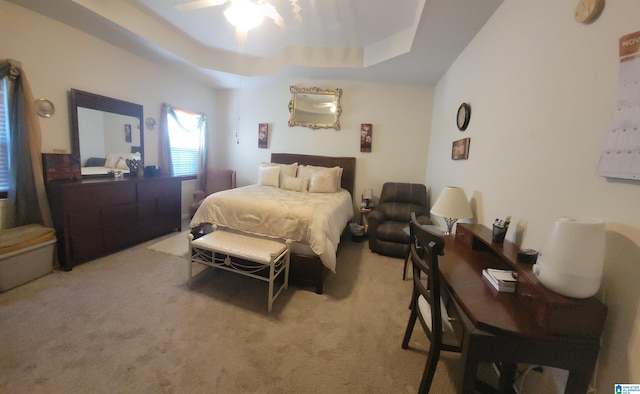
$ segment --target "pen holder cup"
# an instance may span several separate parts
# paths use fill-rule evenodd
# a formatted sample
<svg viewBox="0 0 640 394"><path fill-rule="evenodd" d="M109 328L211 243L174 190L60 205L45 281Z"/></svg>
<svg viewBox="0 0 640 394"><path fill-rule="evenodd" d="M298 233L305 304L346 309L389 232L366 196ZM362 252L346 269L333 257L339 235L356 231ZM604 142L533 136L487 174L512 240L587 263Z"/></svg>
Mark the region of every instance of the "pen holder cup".
<svg viewBox="0 0 640 394"><path fill-rule="evenodd" d="M503 243L506 235L507 229L506 227L501 226L493 225L493 233L492 237L494 242L499 243Z"/></svg>

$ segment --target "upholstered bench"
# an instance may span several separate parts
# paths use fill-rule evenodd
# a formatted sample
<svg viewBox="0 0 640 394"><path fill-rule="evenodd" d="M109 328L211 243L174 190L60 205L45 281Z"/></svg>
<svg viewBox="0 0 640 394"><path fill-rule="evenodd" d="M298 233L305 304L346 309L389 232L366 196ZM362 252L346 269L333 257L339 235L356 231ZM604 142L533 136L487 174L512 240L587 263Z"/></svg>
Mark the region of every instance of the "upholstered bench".
<svg viewBox="0 0 640 394"><path fill-rule="evenodd" d="M267 313L271 312L273 302L282 291L288 287L288 283L290 260L290 247L292 242L288 241L284 244L278 241L254 237L227 231L217 230L215 225L212 232L194 240L193 234L189 234L190 252L188 266L188 286L192 287L193 275L193 263L198 263L210 267L235 272L239 274L264 281L269 282L268 304ZM275 281L280 275L284 275L282 283L278 289L274 289Z"/></svg>

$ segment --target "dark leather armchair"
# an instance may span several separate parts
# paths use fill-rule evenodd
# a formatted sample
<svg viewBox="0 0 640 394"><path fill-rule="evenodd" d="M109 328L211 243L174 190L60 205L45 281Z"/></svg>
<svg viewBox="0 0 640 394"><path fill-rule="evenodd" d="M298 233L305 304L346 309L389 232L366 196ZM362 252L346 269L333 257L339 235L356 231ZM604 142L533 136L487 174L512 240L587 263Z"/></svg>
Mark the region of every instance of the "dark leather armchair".
<svg viewBox="0 0 640 394"><path fill-rule="evenodd" d="M411 218L411 213L415 212L418 221L422 224L431 224L429 216L429 203L425 185L419 184L386 182L383 186L378 205L370 211L367 217L369 225L368 229L369 247L372 252L390 256L404 258L408 256L411 239L408 229Z"/></svg>
<svg viewBox="0 0 640 394"><path fill-rule="evenodd" d="M209 195L219 191L230 189L236 187L236 171L229 169L214 168L207 170L203 190L196 190L193 194L194 200L190 208L190 212L192 217L200 206L205 198Z"/></svg>

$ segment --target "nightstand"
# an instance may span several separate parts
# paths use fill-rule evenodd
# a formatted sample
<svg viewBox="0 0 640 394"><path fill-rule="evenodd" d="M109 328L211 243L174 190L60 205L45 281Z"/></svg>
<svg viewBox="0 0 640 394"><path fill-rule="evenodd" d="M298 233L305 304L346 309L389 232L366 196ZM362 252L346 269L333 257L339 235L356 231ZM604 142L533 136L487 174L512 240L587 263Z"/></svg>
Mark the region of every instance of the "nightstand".
<svg viewBox="0 0 640 394"><path fill-rule="evenodd" d="M364 227L364 234L367 235L368 233L368 221L367 216L370 211L371 211L372 207L368 208L360 208L361 218L361 223Z"/></svg>

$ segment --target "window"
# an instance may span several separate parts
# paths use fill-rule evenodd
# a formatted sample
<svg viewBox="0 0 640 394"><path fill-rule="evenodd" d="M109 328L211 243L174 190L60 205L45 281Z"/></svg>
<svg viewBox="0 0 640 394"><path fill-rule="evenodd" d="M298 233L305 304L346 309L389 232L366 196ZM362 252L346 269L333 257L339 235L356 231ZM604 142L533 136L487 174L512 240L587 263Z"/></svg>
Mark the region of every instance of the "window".
<svg viewBox="0 0 640 394"><path fill-rule="evenodd" d="M167 113L167 123L171 156L171 163L174 176L196 175L198 170L198 164L199 152L204 140L206 125L206 117L202 114L197 114L183 111L174 108Z"/></svg>
<svg viewBox="0 0 640 394"><path fill-rule="evenodd" d="M7 77L0 79L0 198L7 198L10 182L10 174L9 161L10 155L9 149L10 139L9 141L10 133L9 126L8 103L7 97L8 95Z"/></svg>

